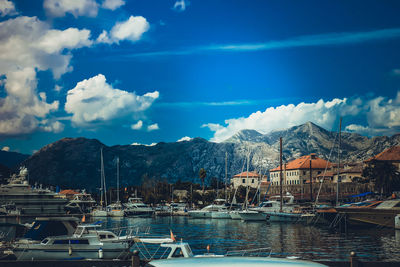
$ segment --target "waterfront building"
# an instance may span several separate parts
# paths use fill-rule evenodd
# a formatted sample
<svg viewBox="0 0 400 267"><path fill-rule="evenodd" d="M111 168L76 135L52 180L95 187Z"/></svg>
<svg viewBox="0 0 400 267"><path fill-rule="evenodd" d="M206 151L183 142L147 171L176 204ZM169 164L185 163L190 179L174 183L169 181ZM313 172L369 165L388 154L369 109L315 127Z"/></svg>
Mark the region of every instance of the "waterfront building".
<svg viewBox="0 0 400 267"><path fill-rule="evenodd" d="M296 185L308 183L310 182L310 162L311 164L311 176L314 182L317 176L323 174L325 168L330 168L332 164L328 161L317 157L315 153L304 156L289 162L283 165L282 169L283 179L283 185ZM274 185L280 185L280 166L270 170L270 182Z"/></svg>
<svg viewBox="0 0 400 267"><path fill-rule="evenodd" d="M362 172L363 168L362 163L347 163L342 165L341 168L339 172L339 181L342 183L350 183L354 181L364 179L362 176ZM336 167L332 167L331 172L333 174L332 178L332 182L337 183L338 179L338 177L337 164Z"/></svg>
<svg viewBox="0 0 400 267"><path fill-rule="evenodd" d="M386 161L391 163L396 166L399 171L400 171L400 146L394 146L387 149L371 158L365 161L365 163L369 164L368 163L374 160L379 161Z"/></svg>
<svg viewBox="0 0 400 267"><path fill-rule="evenodd" d="M243 172L233 176L233 178L231 179L234 189L238 188L240 186L248 186L253 188L257 188L261 179L260 175L256 172Z"/></svg>

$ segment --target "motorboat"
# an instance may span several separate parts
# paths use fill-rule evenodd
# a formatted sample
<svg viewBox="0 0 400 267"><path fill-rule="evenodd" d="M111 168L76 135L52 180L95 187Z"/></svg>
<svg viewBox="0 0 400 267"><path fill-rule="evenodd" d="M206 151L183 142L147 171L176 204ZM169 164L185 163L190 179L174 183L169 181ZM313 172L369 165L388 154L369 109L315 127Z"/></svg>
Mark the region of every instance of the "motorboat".
<svg viewBox="0 0 400 267"><path fill-rule="evenodd" d="M225 203L225 199L216 199L213 204L207 206L199 210L192 210L188 212L189 216L192 218L212 218L212 212L217 212L221 210L222 209L226 208Z"/></svg>
<svg viewBox="0 0 400 267"><path fill-rule="evenodd" d="M154 211L151 207L144 203L143 202L141 198L135 197L129 197L127 203L124 204L125 208L125 212L127 216L151 216L154 212Z"/></svg>
<svg viewBox="0 0 400 267"><path fill-rule="evenodd" d="M16 242L13 251L18 260L57 260L90 259L125 259L129 254L129 250L135 242L139 242L155 244L174 242L174 240L170 238L146 237L140 237L133 235L133 231L126 231L126 235L118 236L113 231L98 229L102 226L99 222L92 224L83 224L78 226L72 235L53 236L49 236L43 239L40 243L24 242Z"/></svg>
<svg viewBox="0 0 400 267"><path fill-rule="evenodd" d="M124 208L121 203L122 202L117 201L117 202L111 204L107 206L107 216L110 217L123 217L125 216L125 212Z"/></svg>
<svg viewBox="0 0 400 267"><path fill-rule="evenodd" d="M146 266L147 267L185 266L205 266L210 267L215 266L219 267L230 266L265 266L306 267L328 267L325 265L309 261L294 259L284 258L270 257L270 253L266 257L258 256L241 256L246 255L246 251L239 251L241 253L229 254L229 252L225 255L216 255L211 253L207 253L202 255L194 255L188 243L184 242L179 243L163 244L159 246L168 249L169 253L166 259L159 259L150 261Z"/></svg>
<svg viewBox="0 0 400 267"><path fill-rule="evenodd" d="M216 219L231 219L230 213L228 207L225 205L221 207L218 210L214 211L211 212L211 218Z"/></svg>
<svg viewBox="0 0 400 267"><path fill-rule="evenodd" d="M264 257L220 257L210 256L208 257L200 257L180 258L157 260L152 261L145 266L149 267L184 266L202 266L213 267L250 266L257 266L274 267L278 266L287 267L326 267L328 266L310 261L291 259L284 258Z"/></svg>
<svg viewBox="0 0 400 267"><path fill-rule="evenodd" d="M91 194L87 193L84 190L82 193L74 194L73 199L69 201L65 208L70 214L82 214L89 213L91 209L96 202L92 197Z"/></svg>

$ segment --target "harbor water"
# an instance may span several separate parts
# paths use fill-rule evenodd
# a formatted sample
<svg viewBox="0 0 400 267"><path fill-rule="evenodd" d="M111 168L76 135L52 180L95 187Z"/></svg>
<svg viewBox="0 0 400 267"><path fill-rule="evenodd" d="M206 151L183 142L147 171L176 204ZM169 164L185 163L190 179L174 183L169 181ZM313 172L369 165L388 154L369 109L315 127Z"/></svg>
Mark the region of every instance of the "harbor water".
<svg viewBox="0 0 400 267"><path fill-rule="evenodd" d="M312 226L308 225L290 223L244 222L239 220L221 219L195 219L184 216L140 218L133 217L115 218L93 218L86 222L103 221L103 228L118 230L125 227L136 229L139 233L148 231L153 234L170 236L170 231L172 231L177 240L182 240L189 243L194 254L200 254L207 253L207 245L210 253L223 254L233 251L266 248L270 251L272 256L296 256L303 259L314 260L344 261L349 260L349 253L355 251L362 261L400 261L400 230L380 228L349 228L346 233L331 229L326 226L316 225ZM8 218L7 222L16 222L21 223L30 222L34 219L22 218L17 221ZM150 254L145 254L148 256L153 254L150 247ZM4 218L0 219L4 222Z"/></svg>
<svg viewBox="0 0 400 267"><path fill-rule="evenodd" d="M239 220L219 219L196 219L176 216L174 217L107 219L105 227L136 227L142 230L150 229L151 233L160 234L169 234L171 230L178 240L182 239L190 244L194 254L200 254L207 253L208 244L211 252L217 254L224 254L231 251L266 248L271 248L271 255L284 256L297 256L303 259L317 260L321 259L335 261L348 260L350 252L354 251L364 261L400 261L400 231L391 229L367 228L348 229L347 233L335 231L323 226L309 226L301 224L256 222L244 222Z"/></svg>

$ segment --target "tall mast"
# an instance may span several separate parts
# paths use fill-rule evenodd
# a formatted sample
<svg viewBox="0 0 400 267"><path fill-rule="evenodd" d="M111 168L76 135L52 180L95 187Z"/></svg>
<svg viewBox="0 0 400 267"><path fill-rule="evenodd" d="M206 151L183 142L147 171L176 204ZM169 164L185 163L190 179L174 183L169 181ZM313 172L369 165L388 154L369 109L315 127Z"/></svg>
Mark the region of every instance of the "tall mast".
<svg viewBox="0 0 400 267"><path fill-rule="evenodd" d="M227 152L225 152L225 200L227 200Z"/></svg>
<svg viewBox="0 0 400 267"><path fill-rule="evenodd" d="M280 212L284 211L283 210L283 184L282 186L283 181L282 164L282 137L280 137Z"/></svg>
<svg viewBox="0 0 400 267"><path fill-rule="evenodd" d="M119 157L117 157L117 203L119 203Z"/></svg>
<svg viewBox="0 0 400 267"><path fill-rule="evenodd" d="M247 161L246 174L247 174L246 177L247 175L246 180L246 192L245 207L247 211L248 208L248 198L249 186L247 185L248 181L248 174L249 168L249 164L250 150L247 157Z"/></svg>
<svg viewBox="0 0 400 267"><path fill-rule="evenodd" d="M106 207L108 205L107 200L107 192L106 187L105 174L104 170L103 155L103 150L101 150L101 172L103 184L104 193L105 203Z"/></svg>
<svg viewBox="0 0 400 267"><path fill-rule="evenodd" d="M342 118L340 118L339 129L339 134L338 151L338 171L337 176L338 176L337 180L336 197L336 206L339 206L339 188L340 170L340 158L341 138L341 130Z"/></svg>
<svg viewBox="0 0 400 267"><path fill-rule="evenodd" d="M104 191L103 193L104 189L103 176L103 152L102 154L103 148L101 148L101 185L100 192L101 196L100 205L103 206L103 197Z"/></svg>

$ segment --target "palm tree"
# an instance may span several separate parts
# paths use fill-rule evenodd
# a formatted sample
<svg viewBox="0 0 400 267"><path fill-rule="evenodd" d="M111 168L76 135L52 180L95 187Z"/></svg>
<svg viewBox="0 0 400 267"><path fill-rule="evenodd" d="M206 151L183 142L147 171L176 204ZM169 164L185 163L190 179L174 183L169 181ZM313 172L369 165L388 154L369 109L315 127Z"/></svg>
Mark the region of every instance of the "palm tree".
<svg viewBox="0 0 400 267"><path fill-rule="evenodd" d="M363 177L367 178L374 183L375 190L382 193L386 195L390 195L394 191L400 189L400 173L396 167L391 162L385 161L380 161L374 159L369 162L367 166L363 170Z"/></svg>
<svg viewBox="0 0 400 267"><path fill-rule="evenodd" d="M205 187L205 184L204 184L206 176L207 176L206 171L204 168L201 168L199 171L199 178L201 179L202 185L202 190L204 196Z"/></svg>

